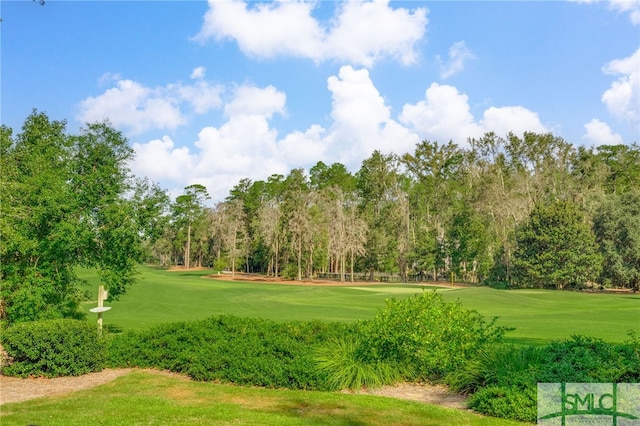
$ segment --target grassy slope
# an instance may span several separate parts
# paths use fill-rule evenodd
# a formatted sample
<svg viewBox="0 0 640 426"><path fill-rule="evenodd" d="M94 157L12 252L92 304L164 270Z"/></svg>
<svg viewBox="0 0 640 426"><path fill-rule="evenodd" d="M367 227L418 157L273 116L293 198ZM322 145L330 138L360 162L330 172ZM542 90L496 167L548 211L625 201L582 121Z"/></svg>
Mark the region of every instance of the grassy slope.
<svg viewBox="0 0 640 426"><path fill-rule="evenodd" d="M398 285L361 287L317 287L287 286L220 281L200 278L205 272L170 272L145 267L141 269L140 279L121 300L107 303L114 308L105 314L105 324L115 329L143 329L158 323L198 319L224 313L242 316L262 317L277 320L299 320L318 319L332 321L352 321L371 318L384 304L385 299L391 297L401 298L423 290L419 287ZM520 343L540 343L569 337L573 334L590 335L612 341L624 341L630 329L640 333L640 295L589 294L546 290L496 290L485 287L440 290L446 300L460 300L465 307L476 309L489 318L499 316L499 324L517 328L507 336L510 341ZM98 281L96 275L84 270L81 274L90 281L90 290L96 292ZM85 311L96 305L85 304Z"/></svg>
<svg viewBox="0 0 640 426"><path fill-rule="evenodd" d="M468 425L498 426L517 425L522 423L480 416L472 413L420 403L381 397L332 393L249 388L188 381L179 378L163 376L142 371L136 371L112 382L95 388L63 396L3 405L0 422L3 426L32 424L63 425L128 425L132 424L193 425L225 424L246 425Z"/></svg>

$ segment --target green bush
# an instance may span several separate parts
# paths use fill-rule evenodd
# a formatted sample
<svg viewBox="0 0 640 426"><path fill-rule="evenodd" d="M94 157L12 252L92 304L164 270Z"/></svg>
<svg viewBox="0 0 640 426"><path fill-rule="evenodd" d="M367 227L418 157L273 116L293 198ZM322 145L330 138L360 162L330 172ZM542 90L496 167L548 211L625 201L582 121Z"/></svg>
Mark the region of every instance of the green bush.
<svg viewBox="0 0 640 426"><path fill-rule="evenodd" d="M465 309L459 302L451 303L443 301L442 296L434 291L420 294L401 300L389 299L385 309L378 313L374 319L365 323L362 351L374 360L379 360L398 365L405 365L415 372L417 378L423 380L436 380L465 364L467 360L475 357L478 352L501 340L506 328L495 326L495 319L488 323L477 311Z"/></svg>
<svg viewBox="0 0 640 426"><path fill-rule="evenodd" d="M536 420L536 413L537 409L536 398L536 390L535 386L530 386L523 389L515 387L499 386L489 386L480 390L471 396L468 401L468 406L473 409L479 412L496 417L507 418L515 420L533 422Z"/></svg>
<svg viewBox="0 0 640 426"><path fill-rule="evenodd" d="M198 321L167 324L142 332L130 332L112 337L109 347L109 365L116 367L134 366L159 368L187 374L196 380L230 382L237 384L298 389L328 389L327 375L316 368L314 357L316 348L341 335L349 335L355 331L355 326L336 323L324 323L319 321L278 323L273 321L255 318L242 318L226 315Z"/></svg>
<svg viewBox="0 0 640 426"><path fill-rule="evenodd" d="M586 383L593 382L640 382L640 341L631 334L631 339L621 344L612 344L596 338L581 336L574 336L569 340L558 342L553 342L545 347L543 351L543 362L544 368L536 378L538 382L546 382L550 383L561 382Z"/></svg>
<svg viewBox="0 0 640 426"><path fill-rule="evenodd" d="M75 376L91 372L100 371L104 368L106 359L106 350L103 339L98 338L96 326L84 321L69 319L55 319L42 321L19 323L4 330L1 337L2 345L10 360L10 364L2 367L2 374L21 377L34 376L54 377L63 376Z"/></svg>

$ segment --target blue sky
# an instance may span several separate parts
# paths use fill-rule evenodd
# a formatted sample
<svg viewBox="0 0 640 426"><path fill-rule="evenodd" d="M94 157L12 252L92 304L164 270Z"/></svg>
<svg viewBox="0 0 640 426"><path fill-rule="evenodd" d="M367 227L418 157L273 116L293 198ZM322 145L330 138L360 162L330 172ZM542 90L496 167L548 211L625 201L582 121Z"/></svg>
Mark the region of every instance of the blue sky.
<svg viewBox="0 0 640 426"><path fill-rule="evenodd" d="M430 2L359 1L275 2L214 1L210 2L128 1L101 2L48 0L44 6L28 0L1 1L1 122L17 130L34 107L55 119L67 119L69 131L74 133L85 123L107 119L127 136L137 155L130 168L139 176L147 176L177 195L187 184L204 183L215 200L222 200L241 178L260 179L298 167L309 168L321 159L324 163L342 162L354 172L374 149L403 155L422 140L453 141L465 147L467 139L494 130L497 134L550 131L574 144L584 146L640 142L640 0L518 2L514 1Z"/></svg>

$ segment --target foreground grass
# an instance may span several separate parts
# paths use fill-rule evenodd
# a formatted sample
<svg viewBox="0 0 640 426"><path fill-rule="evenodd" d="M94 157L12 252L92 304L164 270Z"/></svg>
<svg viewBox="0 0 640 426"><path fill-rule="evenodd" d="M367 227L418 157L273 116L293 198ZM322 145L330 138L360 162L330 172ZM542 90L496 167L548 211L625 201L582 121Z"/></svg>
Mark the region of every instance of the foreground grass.
<svg viewBox="0 0 640 426"><path fill-rule="evenodd" d="M518 425L522 423L480 416L469 412L409 401L365 395L349 395L335 393L249 388L190 381L181 378L164 376L144 371L134 371L107 384L91 389L63 396L45 398L18 403L6 404L1 407L0 423L4 426L33 424L62 425L85 425L90 424L113 425L166 425L223 424L246 425L480 425Z"/></svg>
<svg viewBox="0 0 640 426"><path fill-rule="evenodd" d="M330 321L353 321L372 318L385 304L385 299L392 297L401 298L423 291L423 287L412 285L400 285L353 287L317 287L289 286L223 281L201 278L212 271L169 272L144 266L140 271L139 281L118 301L107 303L114 308L105 314L105 325L113 331L128 329L144 329L160 323L201 319L220 314L265 318L282 321L316 319ZM499 316L499 324L516 328L507 335L507 341L513 343L542 344L552 340L565 339L575 334L589 335L613 342L624 342L630 329L640 334L640 295L592 294L546 290L497 290L485 287L440 289L447 301L460 300L465 307L477 310L488 318ZM81 273L90 283L88 289L95 292L99 283L95 273L86 270ZM84 306L85 311L95 306L94 302Z"/></svg>

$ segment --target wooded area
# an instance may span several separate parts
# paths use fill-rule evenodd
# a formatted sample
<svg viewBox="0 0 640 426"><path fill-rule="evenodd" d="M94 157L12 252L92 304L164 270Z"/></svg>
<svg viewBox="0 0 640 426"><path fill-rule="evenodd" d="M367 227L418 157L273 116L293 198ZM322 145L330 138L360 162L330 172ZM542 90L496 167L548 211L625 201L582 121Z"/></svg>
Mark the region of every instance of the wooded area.
<svg viewBox="0 0 640 426"><path fill-rule="evenodd" d="M160 187L132 176L127 166L133 154L125 137L106 123L90 124L77 135L67 135L65 122L50 121L45 114L34 111L18 135L4 125L0 131L1 200L0 209L2 301L2 318L33 319L73 315L81 296L77 292L76 266L98 267L111 297L118 297L134 280L135 264L144 261L165 265L206 266L221 270L255 272L301 280L322 275L344 280L397 278L401 282L450 278L500 287L582 288L586 285L636 287L640 284L640 146L633 144L587 148L573 145L552 134L497 135L489 133L463 147L450 142L422 141L412 153L386 154L375 150L354 174L339 162L329 165L319 162L308 170L292 169L287 176L274 174L264 181L240 180L225 200L210 207L206 187L192 184L173 203Z"/></svg>
<svg viewBox="0 0 640 426"><path fill-rule="evenodd" d="M551 134L525 133L522 138L512 134L503 137L490 133L479 139L470 139L468 148L428 141L418 143L414 152L401 155L374 152L353 175L340 162L329 165L319 162L308 171L294 168L287 176L273 174L265 181L240 180L226 199L211 209L192 197L199 213L191 222L191 264L300 279L332 275L344 281L357 279L380 280L395 277L401 282L450 278L452 273L459 280L501 287L582 288L587 285L637 287L640 279L640 147L636 144L579 148ZM151 251L152 259L167 265L187 264L184 257L188 230L181 215L181 197L172 206L165 233ZM194 190L187 187L185 197Z"/></svg>

